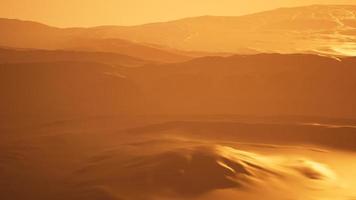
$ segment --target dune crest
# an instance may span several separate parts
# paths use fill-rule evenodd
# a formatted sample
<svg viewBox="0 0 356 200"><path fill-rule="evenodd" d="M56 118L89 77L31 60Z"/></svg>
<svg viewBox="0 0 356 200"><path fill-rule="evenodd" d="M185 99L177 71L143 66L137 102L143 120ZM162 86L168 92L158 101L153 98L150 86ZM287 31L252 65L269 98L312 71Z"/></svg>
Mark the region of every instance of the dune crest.
<svg viewBox="0 0 356 200"><path fill-rule="evenodd" d="M314 181L321 182L325 187L335 184L336 176L333 171L323 164L312 160L295 157L278 156L266 156L222 145L199 145L161 150L155 152L140 154L136 152L130 147L127 149L120 149L120 153L115 156L106 156L104 155L98 156L104 159L92 159L90 164L78 171L76 175L78 175L82 181L80 185L89 187L93 187L90 183L103 184L112 189L110 191L117 191L117 196L126 197L129 199L151 199L150 197L157 196L184 197L188 198L197 197L214 191L230 189L242 192L248 190L258 191L260 188L269 187L272 191L281 189L281 185L287 184L291 182L301 189L304 189L302 183L306 181ZM137 191L142 191L138 195Z"/></svg>

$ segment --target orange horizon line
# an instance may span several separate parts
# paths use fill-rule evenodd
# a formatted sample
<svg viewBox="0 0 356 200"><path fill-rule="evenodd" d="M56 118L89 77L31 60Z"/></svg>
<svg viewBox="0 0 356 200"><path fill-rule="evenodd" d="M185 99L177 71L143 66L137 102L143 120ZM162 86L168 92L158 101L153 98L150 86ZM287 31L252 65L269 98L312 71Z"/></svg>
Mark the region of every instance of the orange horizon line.
<svg viewBox="0 0 356 200"><path fill-rule="evenodd" d="M87 28L92 28L113 27L134 27L147 25L165 23L173 22L190 19L206 17L242 17L261 13L274 11L282 9L304 8L308 7L321 6L334 6L332 7L339 6L355 6L356 8L356 3L354 4L313 4L301 6L290 6L280 7L272 9L267 9L240 15L208 15L210 14L203 15L189 16L176 19L161 21L143 23L130 25L118 25L120 24L113 25L115 24L85 26L61 26L51 25L40 21L27 19L15 18L0 17L0 21L1 19L10 20L14 20L22 22L35 23L54 28L63 29Z"/></svg>

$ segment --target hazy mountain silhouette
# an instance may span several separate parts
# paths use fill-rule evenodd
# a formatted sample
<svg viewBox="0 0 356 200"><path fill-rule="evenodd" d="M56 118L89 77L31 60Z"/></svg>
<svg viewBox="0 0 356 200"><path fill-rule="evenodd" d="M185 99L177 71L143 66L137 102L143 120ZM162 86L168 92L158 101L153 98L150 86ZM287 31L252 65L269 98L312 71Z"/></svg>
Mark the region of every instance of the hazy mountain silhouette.
<svg viewBox="0 0 356 200"><path fill-rule="evenodd" d="M81 50L85 51L106 52L113 52L140 58L141 59L149 60L159 62L175 62L186 61L192 59L191 55L187 52L182 52L152 45L145 44L141 44L120 39L78 39L74 41L67 45L66 49Z"/></svg>
<svg viewBox="0 0 356 200"><path fill-rule="evenodd" d="M238 52L242 49L255 49L261 51L266 51L290 53L295 52L312 51L337 54L351 54L349 51L355 46L356 24L356 6L328 5L315 5L313 6L291 8L284 8L243 16L236 17L208 16L196 17L167 22L149 24L131 27L101 27L93 29L98 34L107 37L119 37L137 41L161 44L182 49L219 51ZM164 33L160 32L165 29Z"/></svg>
<svg viewBox="0 0 356 200"><path fill-rule="evenodd" d="M67 28L63 29L47 26L39 23L5 19L0 19L0 26L2 30L0 34L0 45L13 47L30 48L65 49L65 48L107 51L123 54L145 59L170 62L187 60L191 56L197 56L196 53L188 51L232 52L243 54L252 54L260 52L297 53L303 52L343 55L354 55L356 31L356 6L338 5L314 5L305 7L283 8L249 15L233 17L213 16L207 16L188 18L174 21L133 26L105 26L89 28ZM185 50L180 51L174 49Z"/></svg>
<svg viewBox="0 0 356 200"><path fill-rule="evenodd" d="M23 48L33 48L56 49L62 47L62 44L67 40L66 35L69 37L73 37L66 34L66 31L61 29L30 21L25 21L10 19L0 19L0 25L1 29L0 36L0 45L3 46Z"/></svg>
<svg viewBox="0 0 356 200"><path fill-rule="evenodd" d="M79 60L75 59L64 62L60 62L59 58L63 57L63 52L30 51L28 54L37 54L39 58L42 52L45 63L7 63L1 64L1 88L3 113L57 113L66 112L74 114L76 109L81 109L79 105L83 105L83 114L101 115L106 114L122 114L121 109L129 114L208 115L224 114L265 116L270 115L292 115L355 118L356 96L354 89L356 85L356 62L355 58L336 59L318 56L297 54L293 55L267 54L244 56L218 57L208 57L196 59L182 63L151 65L147 64L140 67L120 67L120 65L102 64L90 59ZM12 51L13 58L20 58L26 60L26 52L20 51ZM57 58L52 60L48 57Z"/></svg>
<svg viewBox="0 0 356 200"><path fill-rule="evenodd" d="M127 79L117 72L117 68L110 65L95 63L66 61L66 62L11 63L7 63L0 64L0 93L2 97L0 105L1 109L1 117L22 117L45 116L53 119L62 118L83 117L94 116L129 114L140 107L139 101L143 100L138 87L132 81Z"/></svg>
<svg viewBox="0 0 356 200"><path fill-rule="evenodd" d="M148 60L164 62L172 62L188 60L191 58L187 54L179 53L179 51L174 52L163 47L155 47L152 45L147 45L120 39L108 39L99 35L96 35L95 32L82 28L71 28L63 29L47 26L46 25L34 22L9 19L0 19L0 25L1 29L0 38L0 45L8 47L21 48L46 49L56 50L58 49L81 50L90 51L113 52L126 55Z"/></svg>
<svg viewBox="0 0 356 200"><path fill-rule="evenodd" d="M131 67L144 65L150 62L132 57L115 53L97 52L80 51L50 50L24 49L0 48L0 63L22 63L45 62L73 61L80 62L90 62L106 64Z"/></svg>
<svg viewBox="0 0 356 200"><path fill-rule="evenodd" d="M141 88L154 106L150 106L152 113L177 114L235 114L263 116L268 115L302 115L344 117L355 118L356 96L354 89L356 85L356 62L355 58L342 59L340 60L324 57L309 55L297 55L262 54L246 56L234 56L226 58L218 57L209 57L193 60L188 62L168 65L148 66L137 68L125 68L122 73L134 80Z"/></svg>

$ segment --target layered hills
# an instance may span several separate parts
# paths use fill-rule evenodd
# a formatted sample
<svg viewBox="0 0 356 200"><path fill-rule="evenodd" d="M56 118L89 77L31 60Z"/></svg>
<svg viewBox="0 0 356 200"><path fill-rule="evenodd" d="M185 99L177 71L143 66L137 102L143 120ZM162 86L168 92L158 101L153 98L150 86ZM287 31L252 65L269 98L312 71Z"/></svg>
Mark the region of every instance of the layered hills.
<svg viewBox="0 0 356 200"><path fill-rule="evenodd" d="M116 52L144 58L150 55L151 60L175 61L184 60L189 51L218 52L229 52L243 54L251 54L259 52L296 53L310 53L349 56L355 55L356 14L356 7L345 5L314 5L305 7L283 8L242 16L205 16L189 18L173 21L132 26L108 26L85 28L58 28L45 25L39 23L5 19L0 19L0 26L2 30L0 34L0 45L13 47L30 48L46 48L53 49L74 48Z"/></svg>
<svg viewBox="0 0 356 200"><path fill-rule="evenodd" d="M95 115L112 114L122 114L122 109L127 114L180 115L218 115L222 114L263 116L282 115L290 115L355 118L356 97L354 92L356 76L355 59L351 58L338 59L313 55L295 54L290 55L272 54L264 54L244 56L216 57L208 57L195 59L185 62L169 64L154 64L141 61L123 56L110 59L113 54L78 52L72 54L61 51L28 51L2 50L1 79L2 111L14 112L10 109L15 107L18 114L50 112L50 107L58 109L55 113L64 112L68 114L74 114L83 113ZM86 111L81 111L79 105L83 105ZM45 109L39 109L46 105L50 106ZM127 108L136 108L131 110Z"/></svg>

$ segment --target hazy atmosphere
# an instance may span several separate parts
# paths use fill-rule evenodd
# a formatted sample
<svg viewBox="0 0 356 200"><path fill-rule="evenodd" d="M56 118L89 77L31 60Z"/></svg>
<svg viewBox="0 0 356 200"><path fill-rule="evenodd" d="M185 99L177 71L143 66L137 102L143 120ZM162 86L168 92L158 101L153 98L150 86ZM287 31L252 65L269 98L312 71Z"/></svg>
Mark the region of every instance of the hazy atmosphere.
<svg viewBox="0 0 356 200"><path fill-rule="evenodd" d="M175 0L39 1L39 0L0 1L0 200L259 200L356 200L356 1L351 1L253 0L247 1L231 0L189 1Z"/></svg>
<svg viewBox="0 0 356 200"><path fill-rule="evenodd" d="M11 18L36 21L45 23L49 25L64 27L83 26L118 25L133 25L163 21L173 20L181 18L207 15L230 16L236 16L283 7L289 7L316 4L355 4L356 0L274 0L270 1L260 0L252 0L248 1L240 0L193 0L189 1L175 0L113 0L106 0L105 2L98 0L85 0L87 1L73 0L1 0L0 17Z"/></svg>

